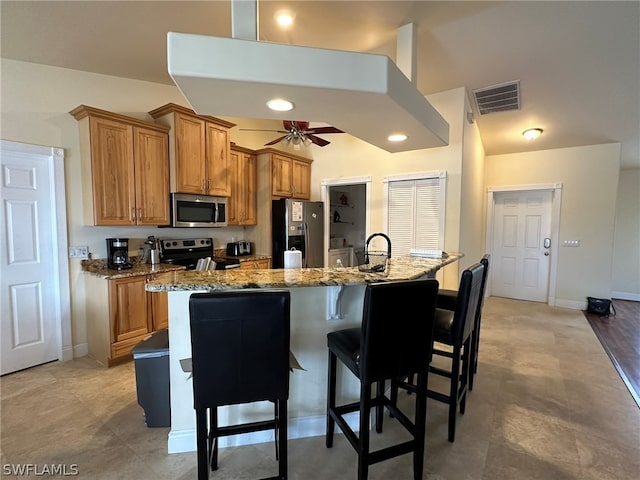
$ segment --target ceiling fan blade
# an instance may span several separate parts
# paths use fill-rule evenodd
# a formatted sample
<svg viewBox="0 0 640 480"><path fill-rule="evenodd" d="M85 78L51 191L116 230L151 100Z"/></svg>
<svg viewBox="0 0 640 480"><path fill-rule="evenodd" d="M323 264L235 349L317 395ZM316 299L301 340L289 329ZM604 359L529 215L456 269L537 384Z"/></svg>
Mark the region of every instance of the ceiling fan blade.
<svg viewBox="0 0 640 480"><path fill-rule="evenodd" d="M309 126L309 122L307 121L291 121L291 122L293 125L293 127L299 130L303 130L301 131L307 130Z"/></svg>
<svg viewBox="0 0 640 480"><path fill-rule="evenodd" d="M285 135L286 136L282 136L265 144L265 146L273 145L280 142L282 140L287 136Z"/></svg>
<svg viewBox="0 0 640 480"><path fill-rule="evenodd" d="M328 145L330 142L314 135L312 134L306 134L307 138L313 143L321 147Z"/></svg>
<svg viewBox="0 0 640 480"><path fill-rule="evenodd" d="M335 127L331 126L327 127L321 127L309 129L306 133L318 134L339 133L346 133L341 130Z"/></svg>

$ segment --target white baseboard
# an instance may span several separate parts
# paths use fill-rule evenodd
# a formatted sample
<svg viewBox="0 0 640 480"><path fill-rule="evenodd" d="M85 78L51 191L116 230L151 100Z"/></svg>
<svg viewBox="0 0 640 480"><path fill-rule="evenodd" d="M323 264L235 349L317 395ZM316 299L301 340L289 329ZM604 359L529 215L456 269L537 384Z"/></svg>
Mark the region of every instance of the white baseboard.
<svg viewBox="0 0 640 480"><path fill-rule="evenodd" d="M289 419L288 424L288 439L294 439L326 435L326 415L320 416L314 416ZM168 437L168 454L196 451L196 430L194 429L176 431L170 430ZM274 430L267 430L259 432L252 432L240 435L219 438L219 447L222 448L230 446L236 446L270 442L274 441ZM350 427L355 431L359 431L358 415L355 413L344 416ZM336 428L336 434L340 433L339 428Z"/></svg>
<svg viewBox="0 0 640 480"><path fill-rule="evenodd" d="M564 299L556 299L554 306L578 310L586 310L587 306L586 297L584 301L579 301Z"/></svg>
<svg viewBox="0 0 640 480"><path fill-rule="evenodd" d="M88 343L82 343L84 344L80 344L73 346L73 358L78 358L83 357L88 355Z"/></svg>
<svg viewBox="0 0 640 480"><path fill-rule="evenodd" d="M69 346L71 347L63 347L62 352L62 357L60 360L64 362L71 360L74 358L74 354L73 347Z"/></svg>
<svg viewBox="0 0 640 480"><path fill-rule="evenodd" d="M613 293L612 291L612 298L615 299L625 300L636 301L640 301L640 293L624 292L618 292L614 291Z"/></svg>

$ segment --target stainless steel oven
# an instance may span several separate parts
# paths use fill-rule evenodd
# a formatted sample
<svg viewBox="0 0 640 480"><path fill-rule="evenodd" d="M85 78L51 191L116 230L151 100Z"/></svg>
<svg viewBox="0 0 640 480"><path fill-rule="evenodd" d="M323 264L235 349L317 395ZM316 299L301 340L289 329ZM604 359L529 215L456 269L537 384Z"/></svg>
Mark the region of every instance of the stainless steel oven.
<svg viewBox="0 0 640 480"><path fill-rule="evenodd" d="M203 195L196 195L176 193L171 193L171 227L223 227L227 226L227 198Z"/></svg>

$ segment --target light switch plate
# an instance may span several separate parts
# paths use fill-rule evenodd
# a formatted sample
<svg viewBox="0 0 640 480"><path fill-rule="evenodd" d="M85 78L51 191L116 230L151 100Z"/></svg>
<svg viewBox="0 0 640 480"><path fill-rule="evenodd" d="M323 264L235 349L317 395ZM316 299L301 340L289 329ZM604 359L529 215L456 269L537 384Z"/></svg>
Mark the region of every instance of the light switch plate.
<svg viewBox="0 0 640 480"><path fill-rule="evenodd" d="M563 246L568 247L579 247L580 245L580 240L564 240L563 242Z"/></svg>
<svg viewBox="0 0 640 480"><path fill-rule="evenodd" d="M89 248L86 244L82 246L70 246L68 250L69 250L69 258L89 259Z"/></svg>

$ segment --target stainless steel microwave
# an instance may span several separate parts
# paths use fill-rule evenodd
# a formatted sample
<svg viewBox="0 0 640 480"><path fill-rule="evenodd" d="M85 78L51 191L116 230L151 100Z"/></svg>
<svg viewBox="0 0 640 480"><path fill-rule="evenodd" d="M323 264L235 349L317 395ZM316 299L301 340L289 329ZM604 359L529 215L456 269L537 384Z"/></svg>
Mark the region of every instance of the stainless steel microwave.
<svg viewBox="0 0 640 480"><path fill-rule="evenodd" d="M176 193L171 193L171 227L223 227L227 226L227 198L202 195L196 195Z"/></svg>

